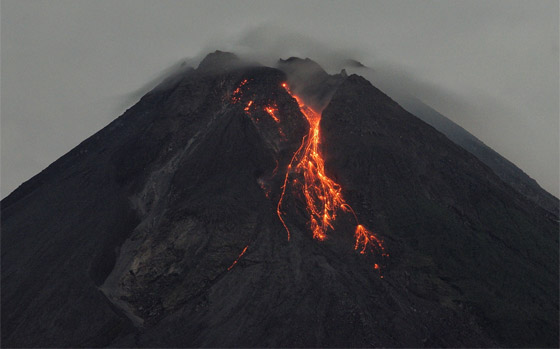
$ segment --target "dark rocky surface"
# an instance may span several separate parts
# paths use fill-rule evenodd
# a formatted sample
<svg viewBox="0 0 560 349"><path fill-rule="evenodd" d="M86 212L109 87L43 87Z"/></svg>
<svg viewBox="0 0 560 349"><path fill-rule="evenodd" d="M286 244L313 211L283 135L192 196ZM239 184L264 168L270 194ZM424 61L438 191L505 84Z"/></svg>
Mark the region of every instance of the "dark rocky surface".
<svg viewBox="0 0 560 349"><path fill-rule="evenodd" d="M319 103L328 103L321 124L327 171L343 188L344 195L362 221L384 239L390 255L382 280L373 269L370 257L354 252L351 220L341 215L327 241L314 241L308 229L303 201L299 194L288 192L285 207L292 236L290 242L275 212L288 162L309 128L294 99L279 85L288 78L281 70L243 64L230 54L219 52L209 55L196 70L184 70L161 84L111 124L87 140L2 200L2 345L6 347L336 347L431 347L558 346L558 218L510 188L479 160L412 115L357 75L325 77L334 84L302 91L309 99L323 93ZM280 122L276 124L261 108L275 102ZM232 101L236 88L246 79L238 100ZM255 107L249 115L243 109L251 99ZM246 253L231 267L246 246Z"/></svg>
<svg viewBox="0 0 560 349"><path fill-rule="evenodd" d="M322 126L330 167L350 196L371 210L372 225L391 239L392 271L408 270L416 282L408 289L453 308L468 309L493 339L505 346L555 346L558 340L558 230L557 217L517 193L477 159L407 112L364 79L355 75L349 77L338 90L323 113Z"/></svg>
<svg viewBox="0 0 560 349"><path fill-rule="evenodd" d="M412 113L444 134L451 140L473 154L489 167L505 182L510 185L519 192L552 213L559 215L559 199L540 187L538 183L514 164L489 147L477 138L461 127L453 122L449 119L421 101L413 97L401 97L397 99L404 108Z"/></svg>
<svg viewBox="0 0 560 349"><path fill-rule="evenodd" d="M296 57L291 57L285 60L280 59L277 64L278 69L286 73L291 90L305 100L306 104L317 110L321 110L326 107L337 88L347 76L344 69L340 74L330 75L316 62L308 58L303 59Z"/></svg>

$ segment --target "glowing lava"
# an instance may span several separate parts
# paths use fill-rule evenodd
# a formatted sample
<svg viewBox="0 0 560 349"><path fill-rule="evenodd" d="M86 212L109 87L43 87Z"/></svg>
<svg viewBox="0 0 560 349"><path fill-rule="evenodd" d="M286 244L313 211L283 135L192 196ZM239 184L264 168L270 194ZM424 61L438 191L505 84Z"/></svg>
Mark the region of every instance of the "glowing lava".
<svg viewBox="0 0 560 349"><path fill-rule="evenodd" d="M227 270L229 271L230 270L237 264L240 259L246 252L249 246L247 245L243 250L235 261L229 266Z"/></svg>
<svg viewBox="0 0 560 349"><path fill-rule="evenodd" d="M340 185L327 176L323 157L319 148L320 144L320 128L321 114L304 104L298 96L293 94L284 82L282 86L296 100L302 113L306 118L310 126L309 133L304 138L300 147L293 156L289 164L282 189L282 193L277 208L277 213L288 234L290 240L290 232L284 220L281 208L285 193L289 182L289 178L292 172L303 175L303 183L299 183L295 179L293 183L294 187L302 190L306 201L306 208L309 215L309 222L314 238L322 241L327 238L327 230L331 229L339 211L351 213L356 220L355 241L354 249L363 254L367 252L381 252L382 257L386 257L383 241L378 238L374 234L359 223L353 209L345 202ZM380 267L376 263L377 269Z"/></svg>
<svg viewBox="0 0 560 349"><path fill-rule="evenodd" d="M276 105L274 103L273 105L265 107L265 110L271 117L276 123L280 123L280 120L277 115L278 111L278 109Z"/></svg>
<svg viewBox="0 0 560 349"><path fill-rule="evenodd" d="M341 186L328 177L325 170L325 163L320 148L320 128L321 114L306 106L298 96L292 93L287 84L283 82L282 86L297 102L301 112L310 124L309 133L304 137L300 146L289 162L283 183L281 195L277 207L277 214L287 233L289 241L291 234L284 218L285 214L282 210L282 204L289 185L295 190L301 190L305 199L307 212L309 216L309 224L314 238L322 241L327 238L327 230L334 229L333 224L337 217L338 212L351 213L356 222L354 249L361 254L369 253L373 254L380 253L383 258L390 256L385 251L382 240L358 222L355 212L344 200ZM275 123L279 125L281 121L278 114L278 107L273 101L259 107L270 116ZM231 100L233 104L239 103L243 94L242 90L249 80L243 80L233 92ZM256 108L254 101L249 99L243 110L248 116L252 117L252 113ZM229 270L234 267L247 250L247 245L239 256L228 269ZM258 182L268 198L269 191L263 182ZM380 264L374 263L374 269L381 272ZM278 130L281 136L286 139L282 130L278 125ZM278 161L272 175L276 174L278 167ZM290 181L290 176L299 176ZM253 121L258 122L260 118L256 117Z"/></svg>
<svg viewBox="0 0 560 349"><path fill-rule="evenodd" d="M233 91L232 95L231 102L235 104L235 103L239 102L242 94L241 92L242 88L248 82L247 78L240 83L240 85Z"/></svg>

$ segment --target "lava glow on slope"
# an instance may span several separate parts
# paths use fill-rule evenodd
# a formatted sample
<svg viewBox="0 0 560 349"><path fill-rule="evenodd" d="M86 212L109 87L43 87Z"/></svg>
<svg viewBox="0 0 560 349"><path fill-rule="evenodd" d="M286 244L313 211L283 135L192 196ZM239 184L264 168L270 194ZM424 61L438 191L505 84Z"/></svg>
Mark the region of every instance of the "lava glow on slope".
<svg viewBox="0 0 560 349"><path fill-rule="evenodd" d="M362 254L379 251L383 257L387 257L382 241L370 231L360 224L353 209L345 202L340 185L327 176L323 157L319 148L320 144L320 128L321 114L306 106L298 96L292 93L287 84L283 82L282 87L296 100L302 113L310 124L309 134L303 138L302 144L293 156L288 166L281 197L277 206L277 213L285 228L290 239L290 232L284 220L281 208L291 172L303 174L304 182L300 183L295 180L291 183L296 189L302 189L306 202L306 206L309 217L309 222L314 238L322 241L326 239L328 229L333 229L333 223L337 217L337 212L341 211L352 214L356 221L355 238L355 244L354 248Z"/></svg>
<svg viewBox="0 0 560 349"><path fill-rule="evenodd" d="M230 270L236 265L241 258L246 252L249 246L247 245L239 255L237 259L229 266L227 270L229 271Z"/></svg>
<svg viewBox="0 0 560 349"><path fill-rule="evenodd" d="M306 207L309 217L309 224L314 238L321 241L326 240L328 229L334 229L333 224L337 217L338 212L351 213L356 222L356 228L354 234L355 242L354 249L361 254L372 253L380 253L383 258L388 257L382 242L376 235L360 224L354 211L343 198L341 186L327 176L323 156L320 150L320 128L321 114L304 104L301 99L291 91L286 83L282 83L282 87L295 99L299 106L301 112L307 120L310 126L308 134L304 137L300 146L291 158L285 176L279 201L277 205L277 214L287 233L290 241L291 233L284 218L285 214L281 209L288 186L295 191L301 191L306 200ZM278 125L280 122L277 104L264 105L263 109ZM233 93L231 100L233 104L238 103L242 96L242 89L248 82L244 79ZM250 117L255 106L251 99L244 108L245 113ZM246 247L228 270L233 267L246 251ZM376 263L373 268L380 271L380 266ZM269 197L268 191L261 185L267 197ZM280 127L279 129L280 134L285 137ZM278 172L276 167L273 176ZM298 179L303 177L303 181ZM289 180L296 176L293 180Z"/></svg>

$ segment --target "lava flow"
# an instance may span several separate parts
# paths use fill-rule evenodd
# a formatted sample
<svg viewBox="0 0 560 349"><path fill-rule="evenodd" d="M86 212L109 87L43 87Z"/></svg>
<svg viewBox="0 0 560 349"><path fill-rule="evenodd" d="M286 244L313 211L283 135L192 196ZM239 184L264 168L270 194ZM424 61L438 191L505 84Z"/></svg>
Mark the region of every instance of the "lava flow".
<svg viewBox="0 0 560 349"><path fill-rule="evenodd" d="M287 84L283 82L282 86L297 102L301 112L310 124L309 133L304 137L300 146L291 158L285 176L279 201L277 205L277 214L287 233L289 241L291 234L283 216L282 205L289 184L296 190L301 190L305 198L307 211L309 215L309 224L314 238L322 241L326 239L328 229L334 229L333 224L337 217L337 212L351 213L356 222L356 228L354 234L355 242L354 249L361 254L372 253L380 253L383 258L388 257L382 242L377 236L360 224L354 211L343 198L341 186L328 177L325 170L325 163L320 148L320 128L321 114L306 106L298 96L292 93ZM276 124L280 124L277 105L273 102L257 107L250 99L245 106L244 111L248 116L252 116L252 111L262 108L273 119ZM233 92L231 100L233 104L239 103L248 80L243 80ZM247 250L248 245L228 269L229 270L234 266ZM290 175L300 175L304 180L294 179L290 181ZM266 196L269 197L269 192L263 183L259 183L265 192ZM280 126L278 129L281 136L286 138ZM380 272L380 266L376 263L373 268ZM276 174L278 167L278 163L272 175ZM259 122L258 116L253 122Z"/></svg>
<svg viewBox="0 0 560 349"><path fill-rule="evenodd" d="M303 183L299 183L294 179L293 185L302 190L306 201L306 208L309 215L309 222L314 238L322 241L327 238L327 230L332 229L339 210L352 214L356 221L355 240L354 248L362 254L369 252L381 252L382 257L387 257L382 241L358 222L355 212L345 201L342 195L341 186L328 177L325 170L325 164L320 148L320 128L321 114L306 106L299 97L291 92L286 83L281 85L296 100L302 113L306 118L310 126L309 133L304 138L300 147L293 156L289 164L282 189L282 193L277 208L277 213L288 234L290 240L290 232L283 218L282 205L291 172L303 174ZM377 264L375 269L380 269Z"/></svg>
<svg viewBox="0 0 560 349"><path fill-rule="evenodd" d="M246 252L249 246L247 245L242 251L239 255L237 259L229 266L227 270L229 271L230 270L236 265L241 258Z"/></svg>

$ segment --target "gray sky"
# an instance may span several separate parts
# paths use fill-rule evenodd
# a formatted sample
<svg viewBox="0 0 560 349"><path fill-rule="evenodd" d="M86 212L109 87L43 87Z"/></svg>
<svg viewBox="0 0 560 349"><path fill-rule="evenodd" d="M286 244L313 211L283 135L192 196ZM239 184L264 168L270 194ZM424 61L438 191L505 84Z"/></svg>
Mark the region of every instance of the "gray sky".
<svg viewBox="0 0 560 349"><path fill-rule="evenodd" d="M1 0L1 173L0 190L3 197L122 113L144 89L166 69L184 57L197 57L214 49L231 50L267 61L292 55L307 56L334 70L338 59L349 57L357 59L382 73L405 77L406 87L427 103L462 126L520 167L549 191L558 197L559 157L559 1L532 0L470 1L349 1L225 1L59 0L39 1Z"/></svg>

